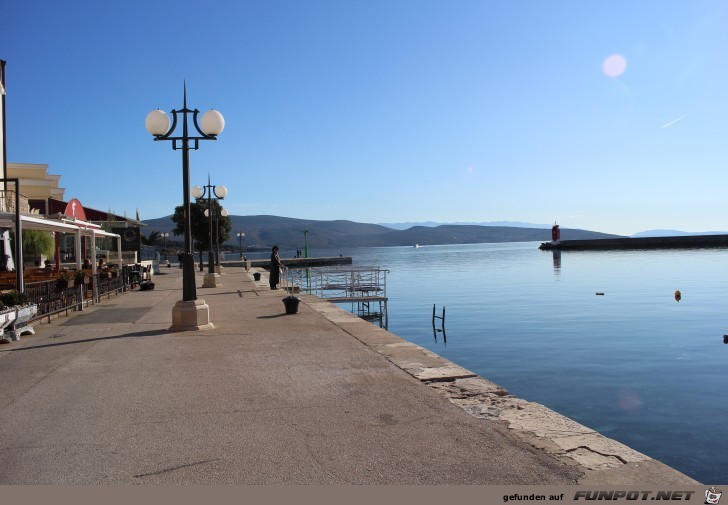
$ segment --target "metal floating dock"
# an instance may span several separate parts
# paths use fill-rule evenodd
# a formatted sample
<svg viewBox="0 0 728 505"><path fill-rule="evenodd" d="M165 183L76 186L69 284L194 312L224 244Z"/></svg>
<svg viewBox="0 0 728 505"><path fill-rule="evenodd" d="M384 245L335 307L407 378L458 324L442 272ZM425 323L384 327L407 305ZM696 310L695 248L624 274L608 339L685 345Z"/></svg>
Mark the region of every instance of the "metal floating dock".
<svg viewBox="0 0 728 505"><path fill-rule="evenodd" d="M301 292L312 294L336 304L351 304L351 312L364 319L379 323L380 327L387 329L388 324L387 305L386 278L389 270L378 267L342 265L329 267L305 268L298 268L290 266L286 269L288 285L298 287Z"/></svg>

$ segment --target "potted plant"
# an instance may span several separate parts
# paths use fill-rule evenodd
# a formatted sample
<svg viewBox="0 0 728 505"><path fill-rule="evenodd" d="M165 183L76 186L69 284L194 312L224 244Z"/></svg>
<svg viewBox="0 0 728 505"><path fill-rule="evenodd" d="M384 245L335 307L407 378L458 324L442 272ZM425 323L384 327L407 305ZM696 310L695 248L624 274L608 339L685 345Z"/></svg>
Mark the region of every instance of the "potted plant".
<svg viewBox="0 0 728 505"><path fill-rule="evenodd" d="M74 276L74 280L76 284L88 284L89 282L89 275L87 271L83 269L80 269L75 272Z"/></svg>
<svg viewBox="0 0 728 505"><path fill-rule="evenodd" d="M67 289L73 287L75 283L75 273L69 270L65 270L60 273L58 279L58 287L61 289Z"/></svg>
<svg viewBox="0 0 728 505"><path fill-rule="evenodd" d="M295 314L299 311L298 310L300 299L292 295L287 296L282 299L284 304L285 310L286 315Z"/></svg>
<svg viewBox="0 0 728 505"><path fill-rule="evenodd" d="M11 290L0 295L0 327L3 331L3 335L0 338L2 340L18 340L21 333L26 332L34 333L33 328L27 323L37 315L37 305L33 303L29 303L29 299L27 295L16 290Z"/></svg>
<svg viewBox="0 0 728 505"><path fill-rule="evenodd" d="M10 326L15 320L17 316L17 310L13 306L7 307L4 303L0 302L0 331L4 333L6 327Z"/></svg>
<svg viewBox="0 0 728 505"><path fill-rule="evenodd" d="M29 300L29 298L27 294L20 292L16 290L10 290L0 294L0 306L5 307L10 307L10 308L27 304Z"/></svg>

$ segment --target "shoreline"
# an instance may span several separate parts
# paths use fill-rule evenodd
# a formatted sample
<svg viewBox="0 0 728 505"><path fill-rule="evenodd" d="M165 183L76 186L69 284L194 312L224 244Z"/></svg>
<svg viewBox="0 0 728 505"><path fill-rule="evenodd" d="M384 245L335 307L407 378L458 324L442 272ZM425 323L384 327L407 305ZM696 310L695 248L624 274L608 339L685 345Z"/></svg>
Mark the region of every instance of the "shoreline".
<svg viewBox="0 0 728 505"><path fill-rule="evenodd" d="M180 293L181 270L172 268L154 276L155 290L125 292L86 309L36 325L36 335L0 347L0 376L6 380L0 419L7 428L0 437L8 451L0 451L0 461L5 467L2 484L247 484L592 485L699 485L694 479L539 404L511 396L507 390L466 369L314 295L301 294L298 315L285 315L281 301L283 290L270 290L264 269L227 268L220 286L199 289L199 296L207 300L214 328L205 331L171 332L171 311Z"/></svg>
<svg viewBox="0 0 728 505"><path fill-rule="evenodd" d="M327 300L310 295L302 295L302 302L413 377L434 390L475 418L505 424L514 437L534 448L585 469L584 476L579 480L578 485L598 485L637 484L648 481L632 480L630 474L661 477L658 483L668 485L701 484L685 474L542 405L510 395L507 389L387 330L382 329ZM267 285L267 270L255 269L261 273L260 284Z"/></svg>

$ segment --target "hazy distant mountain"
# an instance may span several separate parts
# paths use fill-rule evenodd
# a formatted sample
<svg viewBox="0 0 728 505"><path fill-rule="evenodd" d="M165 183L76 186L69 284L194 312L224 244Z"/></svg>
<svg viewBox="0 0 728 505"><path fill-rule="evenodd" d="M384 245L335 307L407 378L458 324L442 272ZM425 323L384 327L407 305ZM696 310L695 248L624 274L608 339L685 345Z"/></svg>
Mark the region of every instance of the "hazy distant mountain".
<svg viewBox="0 0 728 505"><path fill-rule="evenodd" d="M425 222L414 222L392 223L379 223L380 225L397 230L405 230L416 226L433 227L444 225L466 225L489 226L514 227L525 228L546 228L550 229L553 225L543 224L537 224L521 222L502 221L492 222L455 222L447 223L429 221Z"/></svg>
<svg viewBox="0 0 728 505"><path fill-rule="evenodd" d="M658 229L654 230L648 230L637 233L630 237L636 238L645 237L657 237L680 236L690 236L713 235L723 235L728 233L724 231L717 231L695 232L687 232L675 230L661 230Z"/></svg>
<svg viewBox="0 0 728 505"><path fill-rule="evenodd" d="M241 231L245 233L244 243L246 247L256 246L268 248L277 243L282 249L303 249L306 240L310 248L328 249L332 248L378 246L399 246L511 242L540 241L551 241L550 228L530 228L514 226L452 225L416 226L403 230L397 230L376 224L368 224L342 220L332 221L319 221L262 215L258 216L230 216L232 223L232 238L226 243L236 246L240 243L234 233ZM584 230L561 228L561 239L574 239L616 238L619 236ZM150 231L171 232L175 228L170 216L147 220L143 234L148 235ZM181 237L170 236L170 240L181 241ZM306 238L303 230L307 230Z"/></svg>

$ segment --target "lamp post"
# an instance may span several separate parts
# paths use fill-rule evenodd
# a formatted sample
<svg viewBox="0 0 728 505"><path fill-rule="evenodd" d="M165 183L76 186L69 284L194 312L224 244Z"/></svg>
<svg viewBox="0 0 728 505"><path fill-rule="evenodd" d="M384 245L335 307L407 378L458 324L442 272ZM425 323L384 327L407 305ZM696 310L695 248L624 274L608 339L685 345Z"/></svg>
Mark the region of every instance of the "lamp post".
<svg viewBox="0 0 728 505"><path fill-rule="evenodd" d="M243 232L238 232L236 235L239 239L240 256L240 260L243 260L244 256L243 251L242 242L245 235L245 233Z"/></svg>
<svg viewBox="0 0 728 505"><path fill-rule="evenodd" d="M163 250L164 252L164 256L165 262L168 262L167 251L167 247L166 242L169 235L168 231L163 233L161 233L160 236L161 237L164 239L164 246Z"/></svg>
<svg viewBox="0 0 728 505"><path fill-rule="evenodd" d="M224 199L227 194L227 188L223 186L210 185L210 180L208 175L208 184L201 187L196 185L192 190L192 196L198 200L202 200L207 199L207 210L210 212L205 212L206 217L209 217L209 237L208 260L208 272L205 276L203 287L214 287L220 285L219 280L219 275L216 274L214 264L212 243L213 245L213 224L212 199L220 200Z"/></svg>
<svg viewBox="0 0 728 505"><path fill-rule="evenodd" d="M158 109L149 113L146 118L146 128L154 137L155 141L168 140L172 142L173 150L182 150L182 169L184 224L183 283L183 300L174 306L172 330L191 330L212 328L209 318L209 307L201 300L197 300L192 246L190 212L189 151L198 149L200 140L215 140L224 128L225 123L222 115L214 110L206 111L198 125L199 110L187 109L185 83L183 99L183 109L172 109L173 120L170 128L170 119L167 113ZM182 135L173 136L181 117ZM190 117L197 134L190 135L188 122Z"/></svg>
<svg viewBox="0 0 728 505"><path fill-rule="evenodd" d="M307 237L308 230L306 229L304 229L304 238L305 242L304 253L304 257L307 258L308 258L308 254Z"/></svg>
<svg viewBox="0 0 728 505"><path fill-rule="evenodd" d="M220 255L219 246L220 242L219 237L219 217L228 217L228 210L222 207L219 213L213 213L213 217L215 225L215 239L216 257L215 262L216 272L220 274ZM205 209L205 217L209 217L209 209Z"/></svg>
<svg viewBox="0 0 728 505"><path fill-rule="evenodd" d="M220 211L219 216L216 216L216 261L217 261L216 265L219 273L221 273L220 257L220 253L219 249L220 245L219 232L219 217L228 217L228 211L223 207Z"/></svg>

